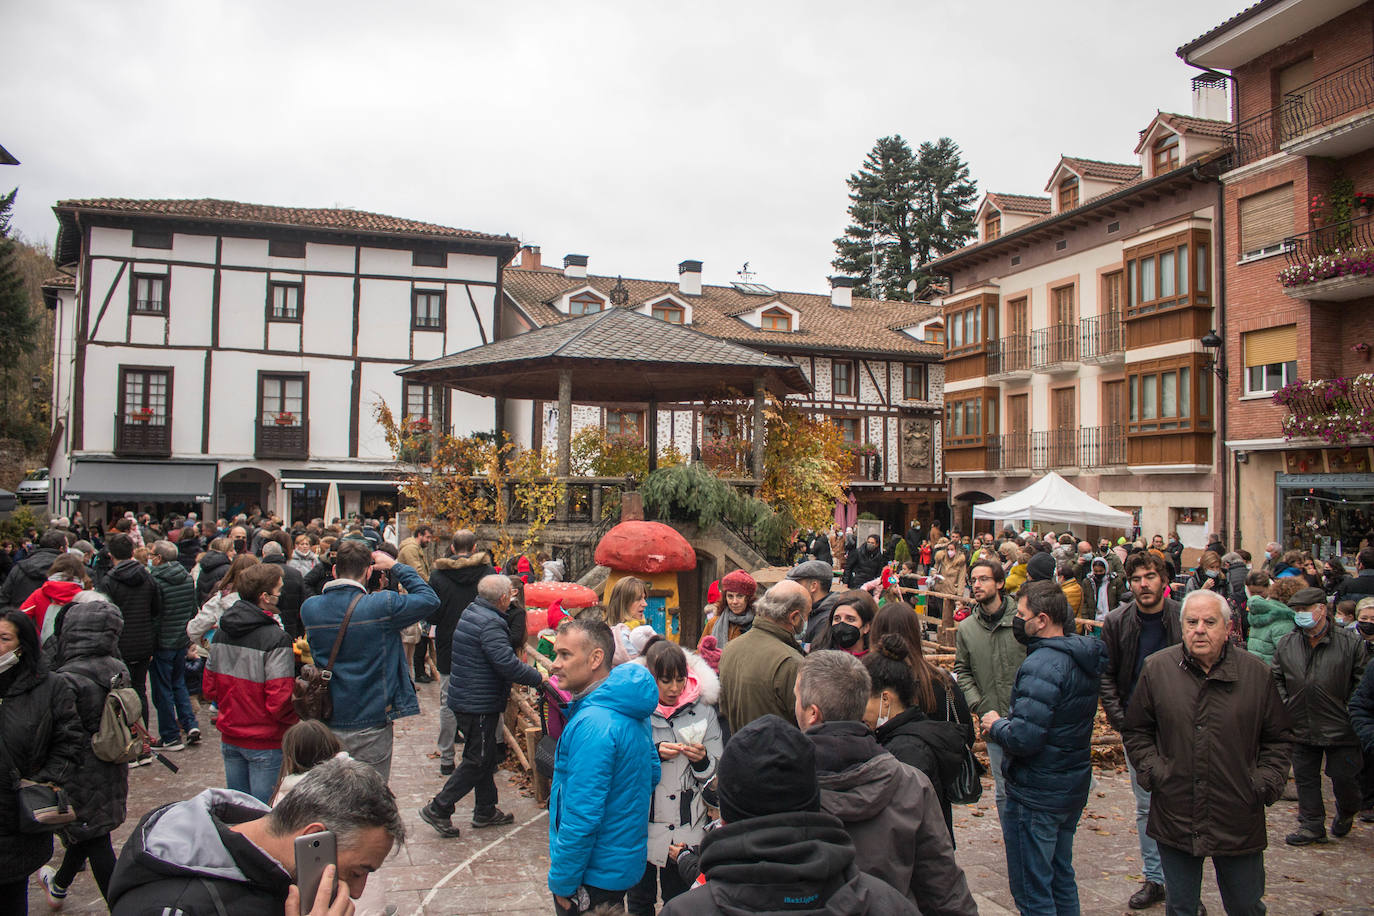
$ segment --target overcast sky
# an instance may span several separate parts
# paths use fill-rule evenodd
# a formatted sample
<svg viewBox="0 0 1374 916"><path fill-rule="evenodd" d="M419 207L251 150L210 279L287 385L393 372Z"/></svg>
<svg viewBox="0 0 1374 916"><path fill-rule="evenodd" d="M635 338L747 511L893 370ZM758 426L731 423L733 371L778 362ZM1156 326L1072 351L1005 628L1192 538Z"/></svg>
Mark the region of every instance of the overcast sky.
<svg viewBox="0 0 1374 916"><path fill-rule="evenodd" d="M713 2L376 2L279 0L144 2L6 0L5 73L0 79L0 143L24 164L0 169L0 186L21 186L15 226L29 238L53 239L55 200L80 197L221 198L276 205L351 207L517 237L542 247L546 264L570 252L588 254L593 273L671 279L681 259L703 259L707 283L728 283L746 260L760 281L781 289L823 292L836 238L847 224L845 181L878 137L899 132L913 144L947 134L960 145L981 190L1040 194L1060 153L1129 162L1138 133L1158 109L1190 112L1190 69L1173 50L1236 12L1249 0L1165 0L1144 6L1122 2Z"/></svg>

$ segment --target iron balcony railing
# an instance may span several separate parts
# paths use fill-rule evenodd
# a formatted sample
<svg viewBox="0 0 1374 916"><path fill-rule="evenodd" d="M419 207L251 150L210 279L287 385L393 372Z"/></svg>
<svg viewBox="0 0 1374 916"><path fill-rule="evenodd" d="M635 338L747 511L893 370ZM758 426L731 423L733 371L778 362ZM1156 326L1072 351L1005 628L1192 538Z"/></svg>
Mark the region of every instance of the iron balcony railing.
<svg viewBox="0 0 1374 916"><path fill-rule="evenodd" d="M1078 466L1086 468L1100 468L1126 465L1126 439L1124 426L1118 425L1105 426L1084 428L1078 431L1080 442L1080 458Z"/></svg>
<svg viewBox="0 0 1374 916"><path fill-rule="evenodd" d="M1057 324L1049 327L1031 331L1032 368L1039 368L1056 364L1078 362L1078 327L1074 324Z"/></svg>
<svg viewBox="0 0 1374 916"><path fill-rule="evenodd" d="M1308 232L1285 239L1286 258L1291 265L1300 266L1311 264L1320 257L1347 252L1360 252L1374 250L1374 216L1367 214L1346 221L1316 228Z"/></svg>
<svg viewBox="0 0 1374 916"><path fill-rule="evenodd" d="M1233 147L1234 165L1241 165L1261 159L1278 152L1282 144L1337 122L1357 112L1374 107L1374 56L1362 59L1286 93L1275 108L1240 122L1228 130Z"/></svg>
<svg viewBox="0 0 1374 916"><path fill-rule="evenodd" d="M988 343L986 371L986 375L996 375L1002 373L1018 371L1028 371L1031 367L1031 357L1030 336L1023 334L1005 337Z"/></svg>
<svg viewBox="0 0 1374 916"><path fill-rule="evenodd" d="M988 437L988 469L993 470L1003 470L1026 469L1030 468L1030 434L1026 432L1013 433Z"/></svg>
<svg viewBox="0 0 1374 916"><path fill-rule="evenodd" d="M1109 312L1104 314L1085 317L1080 320L1081 357L1085 360L1105 357L1123 352L1123 339L1120 312Z"/></svg>
<svg viewBox="0 0 1374 916"><path fill-rule="evenodd" d="M988 436L986 442L987 470L1004 471L1041 471L1053 469L1077 468L1094 469L1126 465L1126 439L1124 426L1109 425L1097 427L1043 430Z"/></svg>
<svg viewBox="0 0 1374 916"><path fill-rule="evenodd" d="M1031 434L1031 454L1032 468L1037 470L1073 467L1078 466L1079 428L1034 431Z"/></svg>

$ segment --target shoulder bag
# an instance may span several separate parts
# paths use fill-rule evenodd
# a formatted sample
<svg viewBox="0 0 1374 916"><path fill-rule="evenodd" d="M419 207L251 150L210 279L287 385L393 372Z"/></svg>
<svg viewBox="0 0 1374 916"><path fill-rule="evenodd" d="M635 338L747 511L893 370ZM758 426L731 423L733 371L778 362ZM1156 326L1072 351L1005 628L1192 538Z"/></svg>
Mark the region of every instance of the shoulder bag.
<svg viewBox="0 0 1374 916"><path fill-rule="evenodd" d="M302 720L313 719L326 721L332 718L333 708L329 688L332 677L332 670L355 608L366 592L362 592L355 596L348 607L331 650L327 666L321 668L311 665L305 665L296 677L292 690L292 706Z"/></svg>
<svg viewBox="0 0 1374 916"><path fill-rule="evenodd" d="M981 778L985 770L970 748L966 746L963 752L963 757L959 770L945 781L945 792L947 801L951 804L974 804L980 800L983 789ZM948 684L945 689L947 721L957 723L957 714L949 691L957 687Z"/></svg>

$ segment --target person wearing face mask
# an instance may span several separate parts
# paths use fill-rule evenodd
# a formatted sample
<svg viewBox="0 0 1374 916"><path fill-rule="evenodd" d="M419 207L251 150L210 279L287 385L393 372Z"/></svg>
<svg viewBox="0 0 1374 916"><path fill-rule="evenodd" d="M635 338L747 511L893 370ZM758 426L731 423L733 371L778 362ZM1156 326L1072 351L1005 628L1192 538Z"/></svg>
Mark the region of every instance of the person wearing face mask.
<svg viewBox="0 0 1374 916"><path fill-rule="evenodd" d="M784 580L767 590L755 604L755 621L750 630L727 645L720 661L721 696L720 707L733 734L754 720L771 713L795 724L794 694L797 671L803 657L796 640L805 628L811 605L810 595L799 582Z"/></svg>
<svg viewBox="0 0 1374 916"><path fill-rule="evenodd" d="M845 564L844 581L851 588L856 588L878 576L885 562L884 554L877 535L869 535L862 545L848 554Z"/></svg>
<svg viewBox="0 0 1374 916"><path fill-rule="evenodd" d="M862 657L868 652L868 635L873 619L877 612L877 606L871 595L864 591L855 589L841 594L835 603L829 627L814 645L812 650L834 649L846 652L857 657Z"/></svg>
<svg viewBox="0 0 1374 916"><path fill-rule="evenodd" d="M1374 613L1374 596L1360 601L1357 607L1356 633L1364 640L1366 663L1366 672L1348 708L1353 727L1362 744L1363 762L1360 778L1361 806L1360 821L1374 824L1374 663Z"/></svg>
<svg viewBox="0 0 1374 916"><path fill-rule="evenodd" d="M721 596L714 608L714 612L703 627L703 638L708 635L715 637L717 646L723 648L731 640L743 634L752 626L754 616L753 607L758 583L744 570L735 570L723 577L720 583Z"/></svg>
<svg viewBox="0 0 1374 916"><path fill-rule="evenodd" d="M1287 844L1297 846L1327 842L1327 832L1321 782L1322 761L1331 781L1336 807L1329 834L1338 838L1348 835L1361 805L1358 777L1363 760L1347 708L1348 701L1358 686L1367 663L1364 642L1352 632L1334 627L1323 590L1310 586L1297 592L1287 603L1294 609L1296 630L1280 639L1270 667L1280 694L1294 722L1293 771L1298 793L1298 830L1286 837Z"/></svg>
<svg viewBox="0 0 1374 916"><path fill-rule="evenodd" d="M951 595L962 595L968 584L968 563L965 555L960 549L956 540L938 542L931 580L932 590ZM944 631L955 626L954 614L958 603L947 599L929 599L929 613L939 613L941 617L941 630Z"/></svg>
<svg viewBox="0 0 1374 916"><path fill-rule="evenodd" d="M1199 559L1197 568L1189 579L1185 588L1185 594L1202 589L1207 589L1217 592L1225 597L1228 587L1228 583L1222 571L1222 564L1220 555L1210 550L1204 552Z"/></svg>
<svg viewBox="0 0 1374 916"><path fill-rule="evenodd" d="M143 726L147 727L149 719L147 680L157 642L157 625L163 611L163 601L159 588L146 567L133 558L135 544L129 536L120 534L110 537L109 549L114 565L100 588L121 611L124 625L119 644L120 655L130 671L131 684L143 704ZM151 762L151 755L146 755L140 761Z"/></svg>
<svg viewBox="0 0 1374 916"><path fill-rule="evenodd" d="M250 794L265 804L270 803L282 759L281 740L286 730L298 720L291 701L295 670L292 642L273 616L282 585L281 567L260 563L247 567L237 578L237 601L222 614L203 677L203 696L220 708L216 724L220 733L227 788Z"/></svg>
<svg viewBox="0 0 1374 916"><path fill-rule="evenodd" d="M1078 893L1072 865L1073 837L1087 798L1092 775L1091 742L1101 676L1107 662L1107 649L1097 637L1071 635L1071 611L1060 587L1054 582L1030 582L1020 591L1013 629L1016 640L1027 647L1027 656L1017 672L1007 717L992 709L981 718L989 745L1002 747L1007 796L1001 819L1011 892L1022 913L1079 913Z"/></svg>

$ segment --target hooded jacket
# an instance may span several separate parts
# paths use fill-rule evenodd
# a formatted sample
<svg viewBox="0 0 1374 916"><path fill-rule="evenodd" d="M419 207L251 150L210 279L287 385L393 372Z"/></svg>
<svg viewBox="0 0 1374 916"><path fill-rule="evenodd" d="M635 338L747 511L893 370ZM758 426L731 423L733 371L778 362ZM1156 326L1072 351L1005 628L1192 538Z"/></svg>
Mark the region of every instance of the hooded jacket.
<svg viewBox="0 0 1374 916"><path fill-rule="evenodd" d="M848 554L845 562L844 579L850 588L855 588L879 576L885 563L885 557L881 547L871 547L866 541Z"/></svg>
<svg viewBox="0 0 1374 916"><path fill-rule="evenodd" d="M161 807L145 815L124 845L110 882L109 901L111 916L144 916L148 914L175 913L185 916L215 916L223 912L248 914L281 912L293 879L271 856L229 827L264 817L270 809L247 794L220 788L210 788L188 800ZM213 885L218 901L206 884Z"/></svg>
<svg viewBox="0 0 1374 916"><path fill-rule="evenodd" d="M160 591L164 611L158 621L157 648L163 650L186 648L189 643L186 626L198 611L195 585L185 567L177 561L156 564L150 572Z"/></svg>
<svg viewBox="0 0 1374 916"><path fill-rule="evenodd" d="M956 635L956 650L953 671L957 682L974 716L980 716L993 709L1005 716L1010 706L1012 688L1017 671L1025 656L1026 649L1014 639L1011 621L1016 611L1016 602L1008 595L1003 597L1001 616L991 625L978 607L960 623Z"/></svg>
<svg viewBox="0 0 1374 916"><path fill-rule="evenodd" d="M944 548L940 548L934 560L934 575L942 577L932 585L933 589L946 594L961 595L967 585L968 561L963 551L956 547L953 559L948 556L948 550L951 545L947 544Z"/></svg>
<svg viewBox="0 0 1374 916"><path fill-rule="evenodd" d="M723 749L723 738L716 706L719 696L719 680L708 664L694 653L686 652L689 682L695 684L696 699L680 705L666 717L660 705L651 715L652 737L655 748L662 743L696 743L705 745L708 754L699 764L694 764L681 754L660 762L660 777L654 789L648 832L648 861L659 867L669 866L668 847L672 844L695 846L702 841L709 818L701 790L714 779ZM631 663L643 667L646 661L641 656Z"/></svg>
<svg viewBox="0 0 1374 916"><path fill-rule="evenodd" d="M1241 855L1262 851L1267 845L1265 808L1279 798L1286 783L1290 763L1292 735L1288 716L1267 667L1256 657L1227 644L1218 663L1205 673L1180 644L1154 654L1146 661L1127 717L1123 740L1141 787L1152 794L1147 835L1164 844L1194 856Z"/></svg>
<svg viewBox="0 0 1374 916"><path fill-rule="evenodd" d="M1107 652L1100 638L1067 635L1049 638L1033 638L1015 680L1009 713L993 723L986 738L1004 748L1003 773L1008 797L1031 809L1060 811L1076 810L1085 804L1092 775L1091 740L1102 672L1106 666Z"/></svg>
<svg viewBox="0 0 1374 916"><path fill-rule="evenodd" d="M398 561L411 566L426 580L430 579L431 567L427 553L416 537L412 536L400 541L398 548Z"/></svg>
<svg viewBox="0 0 1374 916"><path fill-rule="evenodd" d="M1323 746L1354 746L1358 744L1347 709L1349 700L1359 686L1366 664L1365 641L1349 630L1339 628L1328 618L1326 631L1313 647L1305 631L1297 629L1280 639L1271 663L1271 670L1279 692L1291 717L1294 740L1300 744Z"/></svg>
<svg viewBox="0 0 1374 916"><path fill-rule="evenodd" d="M963 872L955 860L952 839L941 814L939 800L929 778L885 751L861 722L821 723L805 732L815 747L822 811L840 818L856 849L855 863L863 872L881 879L914 902L922 914L974 916L978 913Z"/></svg>
<svg viewBox="0 0 1374 916"><path fill-rule="evenodd" d="M463 612L477 598L477 584L481 578L495 572L485 551L478 551L470 555L437 559L430 573L429 583L439 600L439 607L429 615L429 622L435 626L436 666L442 675L450 675L453 634Z"/></svg>
<svg viewBox="0 0 1374 916"><path fill-rule="evenodd" d="M1366 754L1374 753L1374 664L1367 664L1359 686L1349 702L1348 709L1352 726L1357 735Z"/></svg>
<svg viewBox="0 0 1374 916"><path fill-rule="evenodd" d="M511 645L507 616L480 597L473 601L461 618L452 639L450 671L457 673L449 679L446 703L454 712L476 715L503 712L508 704L512 682L535 688L542 683L542 674L517 657Z"/></svg>
<svg viewBox="0 0 1374 916"><path fill-rule="evenodd" d="M792 635L785 626L769 619L756 617L754 625L744 634L728 643L720 660L720 678L722 687L720 705L733 734L757 718L772 713L795 725L795 683L802 656Z"/></svg>
<svg viewBox="0 0 1374 916"><path fill-rule="evenodd" d="M831 592L814 604L810 613L802 640L807 647L817 644L828 631L834 608L838 603L842 592Z"/></svg>
<svg viewBox="0 0 1374 916"><path fill-rule="evenodd" d="M198 606L203 606L214 592L217 585L227 572L231 561L225 553L215 550L208 550L201 557L196 581Z"/></svg>
<svg viewBox="0 0 1374 916"><path fill-rule="evenodd" d="M284 629L294 640L303 634L301 623L300 609L307 595L303 574L293 566L289 564L282 554L262 558L263 563L278 566L282 571L283 578L281 595L278 601L277 610Z"/></svg>
<svg viewBox="0 0 1374 916"><path fill-rule="evenodd" d="M50 858L53 846L51 834L26 834L17 832L18 816L15 788L9 775L11 766L27 779L64 785L75 775L86 739L77 714L73 692L66 680L31 665L16 666L0 676L0 713L0 884L26 879Z"/></svg>
<svg viewBox="0 0 1374 916"><path fill-rule="evenodd" d="M53 578L46 581L37 589L27 596L20 608L24 613L32 619L39 634L40 644L45 642L52 631L55 621L47 619L50 613L55 617L62 605L72 600L75 595L82 590L82 584L65 578Z"/></svg>
<svg viewBox="0 0 1374 916"><path fill-rule="evenodd" d="M660 778L660 766L653 742L649 718L659 702L655 678L644 667L628 664L615 667L599 685L571 703L568 721L558 740L549 806L549 857L548 888L557 896L571 897L582 883L616 892L636 885L644 873L647 859L647 827L653 791Z"/></svg>
<svg viewBox="0 0 1374 916"><path fill-rule="evenodd" d="M1108 614L1103 622L1100 637L1107 651L1107 660L1101 679L1101 704L1112 727L1119 732L1124 727L1125 715L1132 689L1139 675L1136 666L1141 630L1138 604L1134 599ZM1182 638L1179 602L1165 598L1161 611L1165 642L1165 647L1179 643Z"/></svg>
<svg viewBox="0 0 1374 916"><path fill-rule="evenodd" d="M1246 645L1247 650L1267 663L1272 662L1279 640L1295 629L1294 612L1285 602L1254 595L1247 603L1247 615L1249 634Z"/></svg>
<svg viewBox="0 0 1374 916"><path fill-rule="evenodd" d="M434 592L412 568L398 562L392 566L388 577L405 589L406 594L388 590L367 594L358 602L335 663L330 688L334 716L328 723L333 729L352 730L384 726L395 719L418 714L419 706L400 638L400 631L430 615L439 604ZM357 582L345 579L330 584L321 595L306 600L300 613L313 657L327 661L349 604L362 588Z"/></svg>
<svg viewBox="0 0 1374 916"><path fill-rule="evenodd" d="M856 868L854 847L841 822L830 814L806 811L774 814L730 823L706 835L699 860L707 882L667 902L660 916L743 916L749 914L786 912L798 916L919 916L921 911L892 886Z"/></svg>
<svg viewBox="0 0 1374 916"><path fill-rule="evenodd" d="M291 640L276 622L259 607L240 599L223 613L203 676L202 693L207 701L218 704L220 712L216 724L223 740L235 746L252 749L280 749L282 735L298 718L290 701L296 672Z"/></svg>
<svg viewBox="0 0 1374 916"><path fill-rule="evenodd" d="M128 670L118 656L118 643L123 624L119 609L104 600L75 603L62 613L57 638L62 665L57 671L73 689L77 710L86 740L82 744L81 760L74 774L64 785L79 816L79 821L62 832L68 843L83 841L108 834L121 825L127 817L128 765L105 762L95 755L89 740L99 729L106 698L113 680L130 676Z"/></svg>
<svg viewBox="0 0 1374 916"><path fill-rule="evenodd" d="M14 564L0 589L0 606L16 606L46 582L52 564L62 552L55 548L40 547L27 557Z"/></svg>
<svg viewBox="0 0 1374 916"><path fill-rule="evenodd" d="M126 663L139 663L151 658L157 642L156 623L162 612L162 600L160 591L147 569L130 559L119 562L105 578L102 589L120 610L124 620L124 628L120 641L120 655Z"/></svg>
<svg viewBox="0 0 1374 916"><path fill-rule="evenodd" d="M951 806L946 796L945 784L958 776L963 763L966 748L964 726L956 722L939 721L929 718L919 706L913 706L878 727L874 733L879 744L901 762L922 772L929 778L939 800L942 813L952 838L953 834Z"/></svg>

